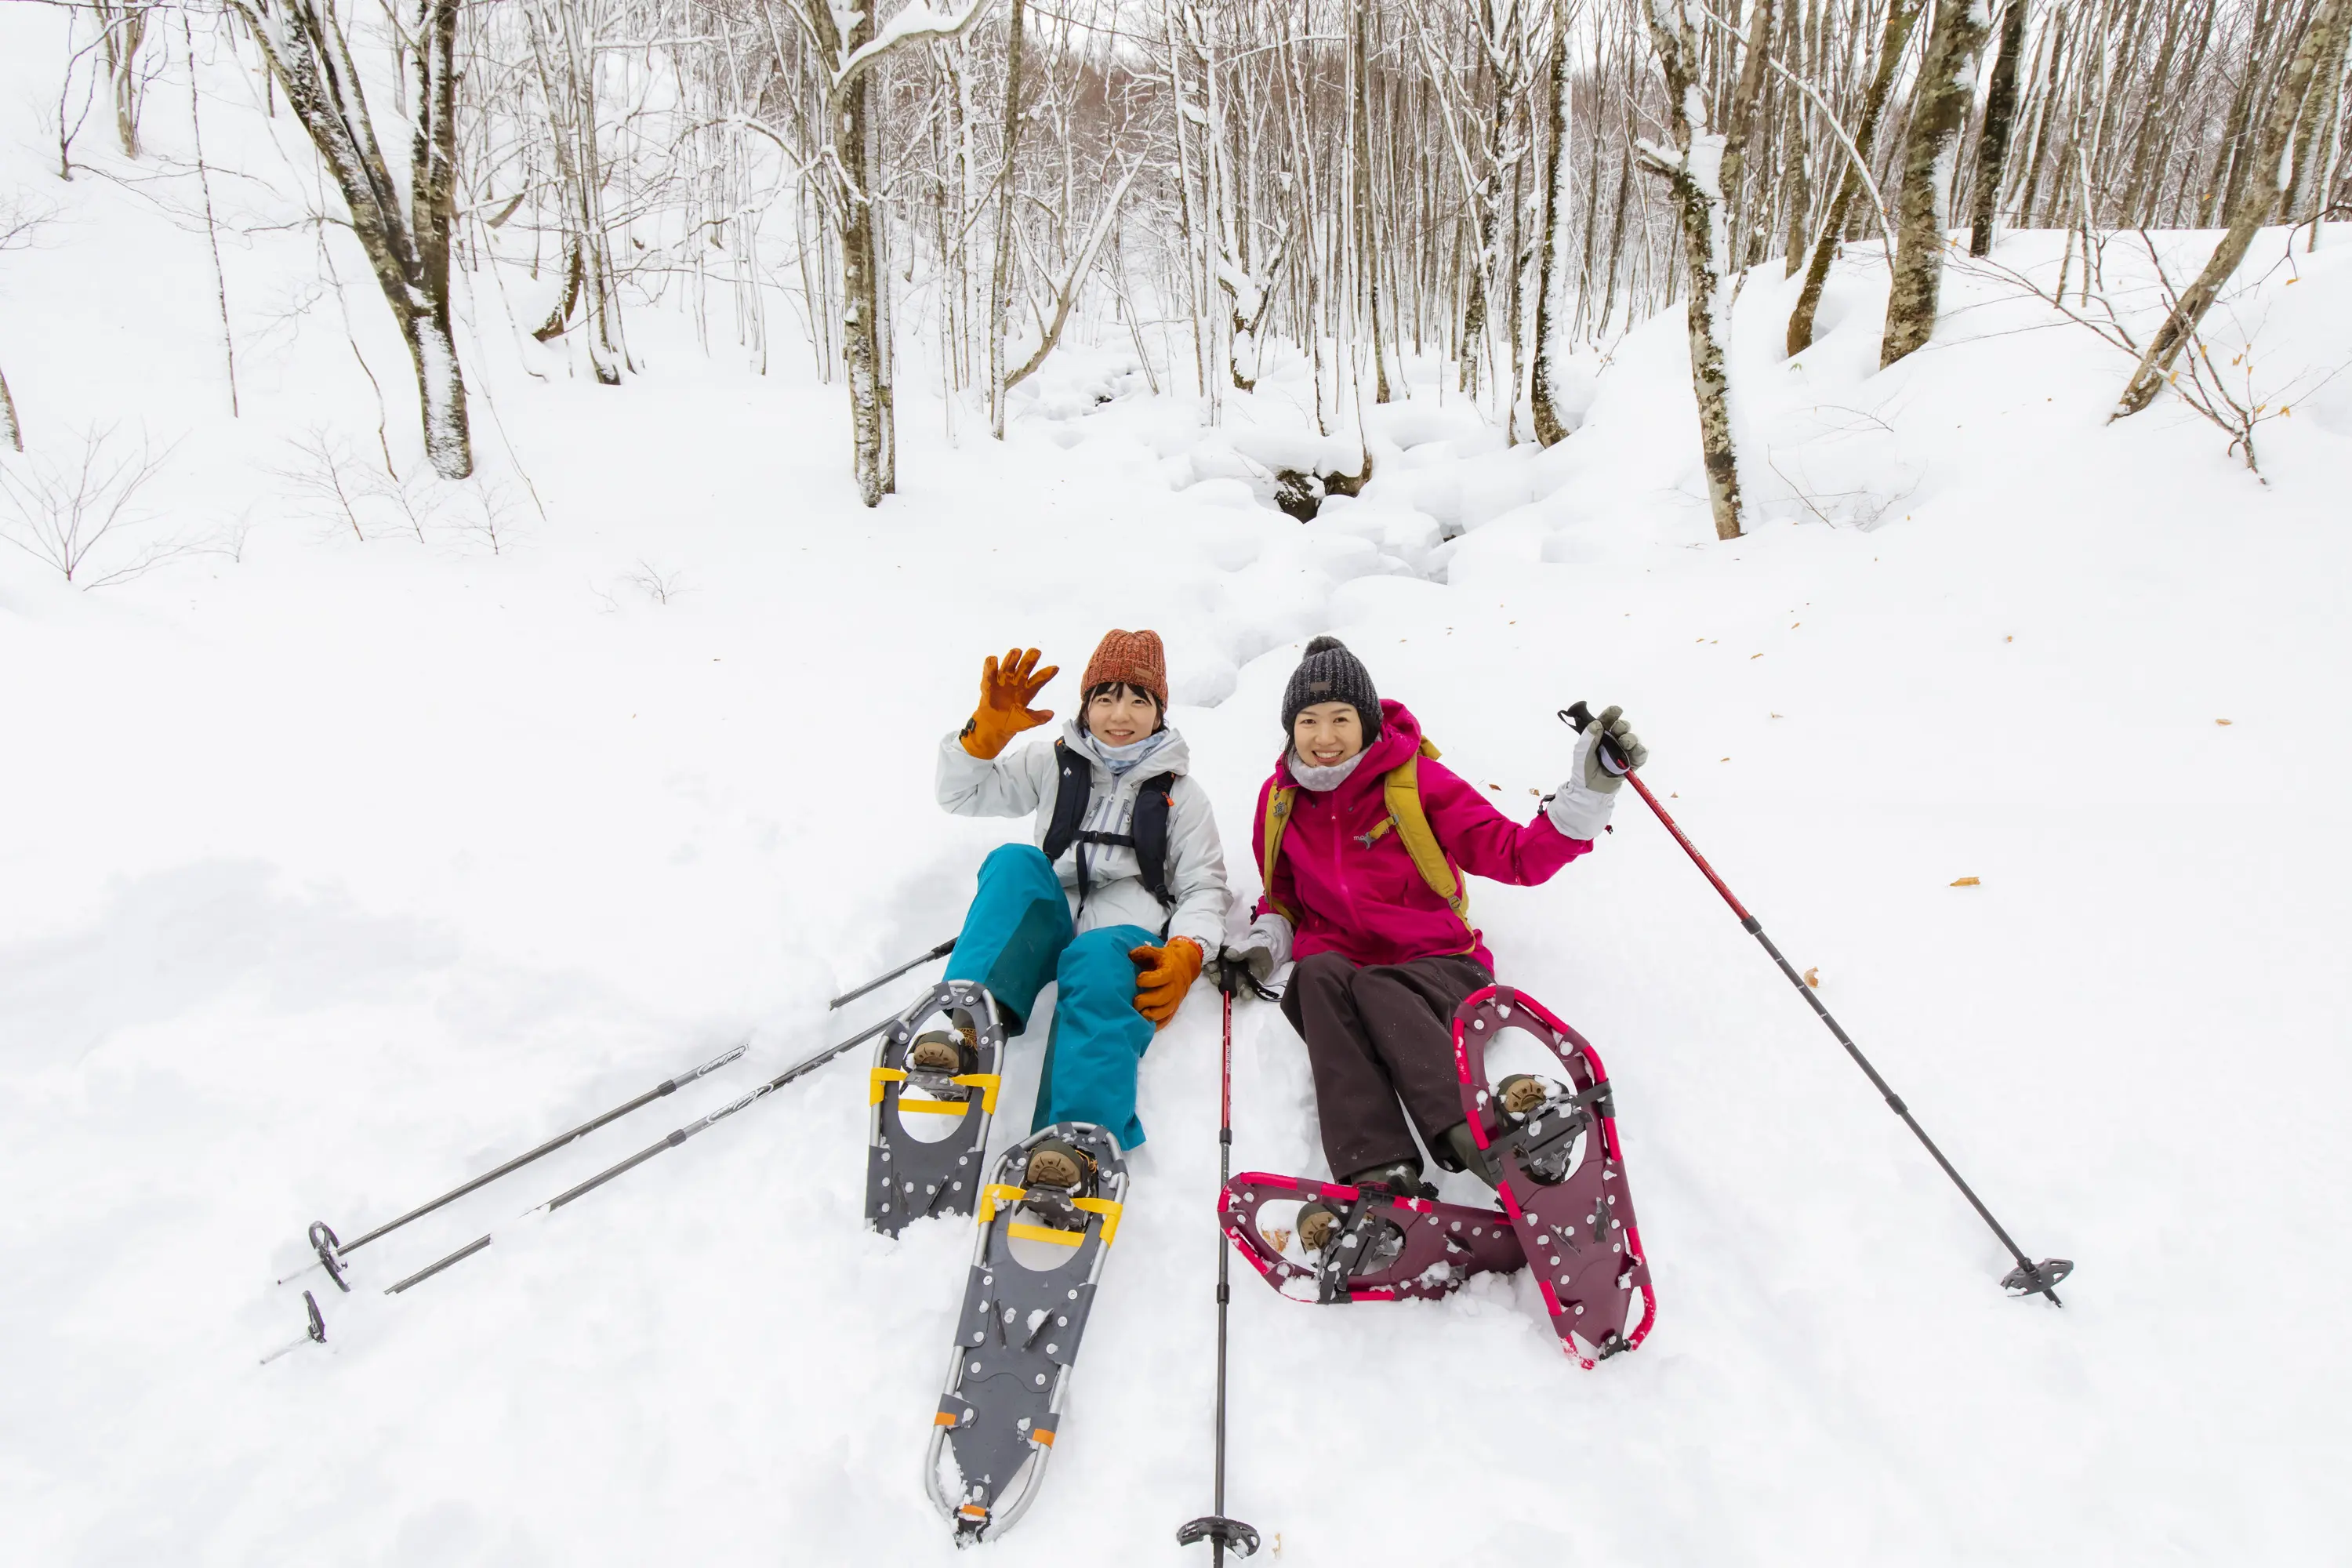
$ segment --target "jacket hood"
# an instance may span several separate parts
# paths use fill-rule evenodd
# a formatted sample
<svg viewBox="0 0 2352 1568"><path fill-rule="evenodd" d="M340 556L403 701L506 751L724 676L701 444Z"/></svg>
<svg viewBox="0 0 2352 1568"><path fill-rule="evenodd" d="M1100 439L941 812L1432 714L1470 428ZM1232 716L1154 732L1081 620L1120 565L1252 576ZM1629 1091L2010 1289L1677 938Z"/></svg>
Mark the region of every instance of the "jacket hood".
<svg viewBox="0 0 2352 1568"><path fill-rule="evenodd" d="M1182 776L1189 773L1189 747L1183 737L1171 727L1159 732L1167 738L1157 751L1133 766L1126 776L1146 778L1168 772ZM1105 763L1100 745L1078 718L1064 721L1061 739L1079 754L1087 758L1094 770L1104 778L1113 777Z"/></svg>

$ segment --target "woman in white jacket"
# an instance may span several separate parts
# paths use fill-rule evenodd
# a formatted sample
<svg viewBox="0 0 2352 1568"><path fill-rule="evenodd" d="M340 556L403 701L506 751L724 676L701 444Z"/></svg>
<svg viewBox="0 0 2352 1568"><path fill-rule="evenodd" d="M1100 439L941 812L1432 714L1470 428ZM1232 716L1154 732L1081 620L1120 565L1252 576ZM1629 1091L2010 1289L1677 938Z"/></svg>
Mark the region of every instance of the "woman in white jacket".
<svg viewBox="0 0 2352 1568"><path fill-rule="evenodd" d="M985 986L1017 1035L1048 980L1059 986L1032 1131L1071 1120L1102 1126L1128 1149L1145 1141L1135 1102L1139 1058L1222 943L1229 899L1223 854L1206 790L1189 776L1186 742L1166 725L1165 656L1156 633L1110 631L1084 672L1082 720L1065 722L1061 741L1002 754L1013 738L1054 718L1028 706L1058 671L1031 648L984 660L980 705L965 727L940 743L937 794L943 808L964 816L1036 816L1032 844L1005 845L989 855L945 975ZM913 1066L958 1071L961 1041L936 1034L916 1043ZM1060 1152L1045 1144L1033 1157L1029 1179L1074 1186L1080 1172L1052 1168Z"/></svg>

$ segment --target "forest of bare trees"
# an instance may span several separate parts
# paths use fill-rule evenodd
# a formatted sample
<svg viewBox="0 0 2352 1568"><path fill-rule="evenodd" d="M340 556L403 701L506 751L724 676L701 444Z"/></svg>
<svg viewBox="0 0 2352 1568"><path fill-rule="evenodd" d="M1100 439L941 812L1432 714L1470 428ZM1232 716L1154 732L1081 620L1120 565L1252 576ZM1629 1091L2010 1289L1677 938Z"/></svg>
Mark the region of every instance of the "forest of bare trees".
<svg viewBox="0 0 2352 1568"><path fill-rule="evenodd" d="M140 157L142 99L193 50L215 93L233 65L264 109L299 122L321 166L414 358L426 453L444 477L469 471L464 374L450 321L450 269L491 269L583 374L615 384L634 374L628 318L654 307L685 311L707 345L735 345L763 367L801 353L850 404L855 482L869 506L895 489L898 386L944 390L947 416L1002 435L1006 396L1073 336L1129 344L1156 385L1202 398L1211 417L1278 363L1306 363L1326 434L1433 373L1515 439L1561 439L1559 365L1684 300L1717 532L1743 527L1724 310L1752 278L1797 279L1786 348L1804 350L1833 259L1864 251L1892 279L1881 358L1892 364L1930 340L1946 264L1988 252L2000 227L2064 231L2074 287L2083 289L2106 237L2144 228L2226 228L2227 238L2118 390L2118 417L2147 406L2259 227L2289 223L2307 247L2352 214L2345 118L2352 0L887 0L876 11L829 0L105 0L80 5L58 103L58 172L73 176L75 137L104 136Z"/></svg>

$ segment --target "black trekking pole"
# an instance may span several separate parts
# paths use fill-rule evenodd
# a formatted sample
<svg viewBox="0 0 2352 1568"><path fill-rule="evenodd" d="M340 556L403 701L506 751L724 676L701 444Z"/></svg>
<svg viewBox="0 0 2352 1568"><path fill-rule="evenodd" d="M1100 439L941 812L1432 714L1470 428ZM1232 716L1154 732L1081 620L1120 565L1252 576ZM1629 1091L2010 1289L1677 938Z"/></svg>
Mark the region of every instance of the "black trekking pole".
<svg viewBox="0 0 2352 1568"><path fill-rule="evenodd" d="M829 1004L829 1010L836 1010L847 1003L864 995L928 962L946 956L951 952L956 943L956 939L950 940L872 980L835 997Z"/></svg>
<svg viewBox="0 0 2352 1568"><path fill-rule="evenodd" d="M335 1285L347 1293L351 1288L343 1276L343 1261L352 1252L499 1179L677 1089L730 1064L749 1050L748 1038L720 1055L572 1128L346 1243L323 1221L312 1223L307 1237L316 1256L314 1262L277 1282L283 1286L314 1267L322 1268Z"/></svg>
<svg viewBox="0 0 2352 1568"><path fill-rule="evenodd" d="M2054 1305L2063 1305L2053 1287L2073 1272L2073 1261L2055 1258L2032 1262L1910 1112L1906 1104L1887 1084L1810 987L1684 833L1605 733L1601 740L1602 761L1607 771L1630 782L1665 827L1852 1058L1895 1113L1905 1122L2019 1265L2000 1281L2011 1295L2042 1294ZM1580 733L1594 721L1587 704L1580 700L1558 714L1560 720Z"/></svg>
<svg viewBox="0 0 2352 1568"><path fill-rule="evenodd" d="M1217 1320L1217 1389L1215 1407L1214 1490L1213 1513L1185 1523L1177 1533L1180 1545L1208 1540L1213 1547L1213 1568L1221 1568L1229 1547L1237 1559L1253 1555L1260 1542L1254 1527L1224 1516L1228 1310L1230 1252L1221 1229L1218 1238ZM1220 957L1218 980L1223 1009L1223 1049L1221 1079L1220 1192L1231 1179L1232 1125L1231 1121L1232 1014L1236 966Z"/></svg>
<svg viewBox="0 0 2352 1568"><path fill-rule="evenodd" d="M848 1039L822 1051L751 1089L747 1094L675 1131L659 1141L527 1212L551 1214L768 1096L828 1061L882 1033L897 1020L893 1017L882 1020ZM494 1237L487 1233L385 1289L385 1295L400 1294L489 1247Z"/></svg>
<svg viewBox="0 0 2352 1568"><path fill-rule="evenodd" d="M675 1131L659 1141L527 1212L522 1217L560 1209L772 1093L831 1060L881 1034L897 1020L891 1016L800 1062L737 1100ZM495 1238L487 1233L385 1289L383 1295L399 1295L488 1247ZM265 1363L309 1342L325 1342L324 1326L314 1298L304 1292L310 1322L305 1335L263 1359Z"/></svg>

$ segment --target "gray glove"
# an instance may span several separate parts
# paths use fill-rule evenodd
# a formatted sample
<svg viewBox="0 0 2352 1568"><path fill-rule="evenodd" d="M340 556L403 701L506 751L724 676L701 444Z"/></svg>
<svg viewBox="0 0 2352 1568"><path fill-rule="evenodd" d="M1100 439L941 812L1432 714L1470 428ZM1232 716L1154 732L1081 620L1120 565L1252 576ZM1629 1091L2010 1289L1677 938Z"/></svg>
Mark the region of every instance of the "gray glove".
<svg viewBox="0 0 2352 1568"><path fill-rule="evenodd" d="M1605 735L1633 768L1645 766L1649 754L1617 706L1607 707L1579 733L1572 754L1569 779L1545 805L1554 826L1567 838L1594 840L1606 826L1613 811L1614 798L1622 782L1622 775L1611 773L1603 763L1601 742Z"/></svg>
<svg viewBox="0 0 2352 1568"><path fill-rule="evenodd" d="M1224 945L1223 956L1227 962L1244 964L1256 982L1263 986L1289 957L1293 933L1289 921L1271 910L1258 917L1250 929L1240 940Z"/></svg>
<svg viewBox="0 0 2352 1568"><path fill-rule="evenodd" d="M1622 708L1613 705L1603 709L1580 736L1576 769L1585 784L1605 794L1613 794L1622 786L1622 775L1610 773L1604 763L1601 738L1605 736L1630 769L1637 770L1646 765L1649 752L1622 715Z"/></svg>

